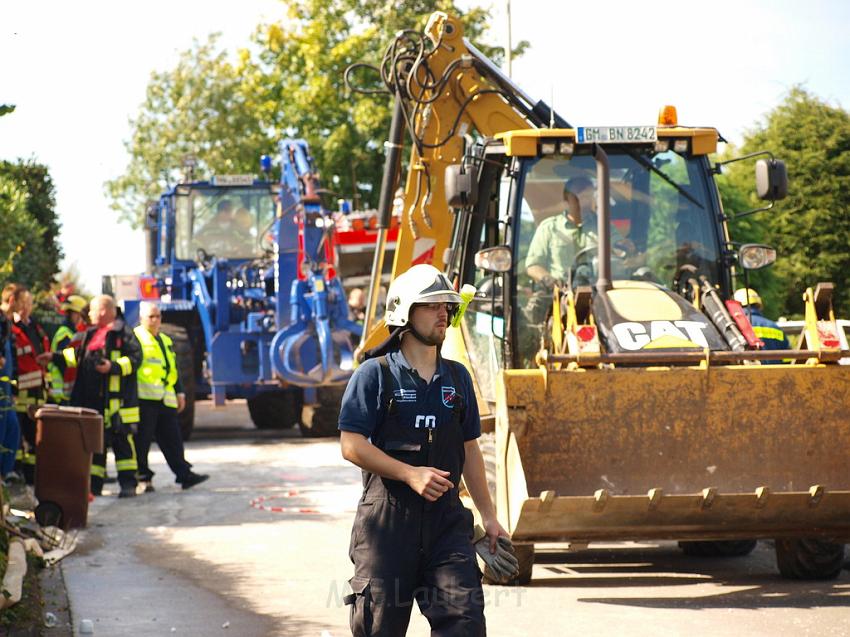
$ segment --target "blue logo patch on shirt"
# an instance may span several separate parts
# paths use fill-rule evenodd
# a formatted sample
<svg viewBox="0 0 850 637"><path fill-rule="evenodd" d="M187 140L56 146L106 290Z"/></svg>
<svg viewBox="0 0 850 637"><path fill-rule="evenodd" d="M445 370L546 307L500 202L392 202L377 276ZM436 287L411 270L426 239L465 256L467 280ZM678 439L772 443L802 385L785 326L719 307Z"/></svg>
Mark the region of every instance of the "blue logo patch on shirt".
<svg viewBox="0 0 850 637"><path fill-rule="evenodd" d="M405 389L396 389L394 392L394 396L397 403L413 403L417 401L417 393L415 389Z"/></svg>
<svg viewBox="0 0 850 637"><path fill-rule="evenodd" d="M442 386L441 389L442 402L446 407L450 408L454 406L457 395L454 387L450 386Z"/></svg>

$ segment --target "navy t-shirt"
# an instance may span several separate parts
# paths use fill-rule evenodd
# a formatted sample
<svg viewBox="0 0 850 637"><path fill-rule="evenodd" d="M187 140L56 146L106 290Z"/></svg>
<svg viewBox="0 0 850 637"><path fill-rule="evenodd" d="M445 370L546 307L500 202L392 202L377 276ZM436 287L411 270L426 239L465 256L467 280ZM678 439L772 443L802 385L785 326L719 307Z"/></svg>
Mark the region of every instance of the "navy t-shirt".
<svg viewBox="0 0 850 637"><path fill-rule="evenodd" d="M460 363L450 363L439 357L436 372L429 383L422 379L406 360L399 349L386 355L389 369L395 380L395 387L383 388L383 376L378 359L370 359L357 368L349 381L342 402L339 420L339 429L371 437L377 423L382 422L385 416L385 405L380 403L389 399L389 392L393 392L397 411L397 417L400 424L408 423L411 428L420 426L433 416L436 423L449 422L455 393L459 396L464 406L462 424L464 441L480 438L480 418L471 378L468 371Z"/></svg>

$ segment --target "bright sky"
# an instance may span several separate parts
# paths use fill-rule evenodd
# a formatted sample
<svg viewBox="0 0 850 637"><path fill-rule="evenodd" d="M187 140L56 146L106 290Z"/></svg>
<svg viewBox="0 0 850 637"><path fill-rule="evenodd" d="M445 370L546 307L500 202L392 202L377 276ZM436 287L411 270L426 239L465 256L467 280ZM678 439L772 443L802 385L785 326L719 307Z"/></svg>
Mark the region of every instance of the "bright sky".
<svg viewBox="0 0 850 637"><path fill-rule="evenodd" d="M850 108L850 2L771 0L697 2L513 0L513 42L525 39L533 44L527 53L513 64L513 78L530 96L550 102L573 125L652 124L662 104L676 104L682 124L714 126L734 142L779 101L790 87L800 82L822 99ZM128 160L123 143L130 135L128 120L138 112L151 71L173 68L180 52L214 31L222 32L222 44L231 51L246 43L256 24L284 16L279 0L177 0L150 0L143 4L96 0L73 3L61 0L41 0L37 2L5 2L0 5L0 103L16 104L16 112L0 119L0 159L33 158L48 165L57 187L57 207L63 226L61 241L68 265L76 262L90 291L99 291L101 274L141 272L144 266L142 234L118 223L104 193L103 182L120 175ZM505 1L495 0L489 43L504 42L506 30Z"/></svg>

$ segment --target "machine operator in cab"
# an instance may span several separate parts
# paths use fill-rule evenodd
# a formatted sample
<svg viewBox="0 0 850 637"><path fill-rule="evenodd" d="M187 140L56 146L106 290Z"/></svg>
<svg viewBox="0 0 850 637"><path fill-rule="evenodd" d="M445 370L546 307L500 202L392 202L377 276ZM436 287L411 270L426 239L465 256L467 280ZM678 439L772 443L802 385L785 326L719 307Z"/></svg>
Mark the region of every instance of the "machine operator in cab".
<svg viewBox="0 0 850 637"><path fill-rule="evenodd" d="M480 421L471 378L464 366L439 355L447 329L462 300L445 275L431 265L416 265L395 279L389 289L385 320L392 334L353 374L343 398L339 421L342 455L363 470L364 487L353 526L349 553L356 569L348 597L352 635L403 635L406 631L414 598L431 625L432 635L484 636L485 630L481 576L476 559L476 549L492 570L491 560L502 560L494 565L512 572L516 563L507 534L498 522L488 490L483 459L477 440L480 435ZM473 548L473 516L461 503L457 490L461 476L482 518L485 534Z"/></svg>

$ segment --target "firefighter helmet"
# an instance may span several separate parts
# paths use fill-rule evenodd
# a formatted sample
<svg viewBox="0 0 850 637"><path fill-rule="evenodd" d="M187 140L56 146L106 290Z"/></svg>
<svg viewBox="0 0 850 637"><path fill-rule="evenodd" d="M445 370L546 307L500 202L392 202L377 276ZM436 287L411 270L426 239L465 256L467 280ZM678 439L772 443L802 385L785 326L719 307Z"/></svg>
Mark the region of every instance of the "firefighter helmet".
<svg viewBox="0 0 850 637"><path fill-rule="evenodd" d="M399 276L391 283L387 297L385 320L388 327L400 327L408 324L410 309L414 304L443 302L458 305L463 301L447 277L434 266L426 264L420 264L414 266Z"/></svg>
<svg viewBox="0 0 850 637"><path fill-rule="evenodd" d="M751 288L739 288L734 294L734 300L738 301L743 306L751 305L759 307L763 305L762 300L757 291Z"/></svg>

